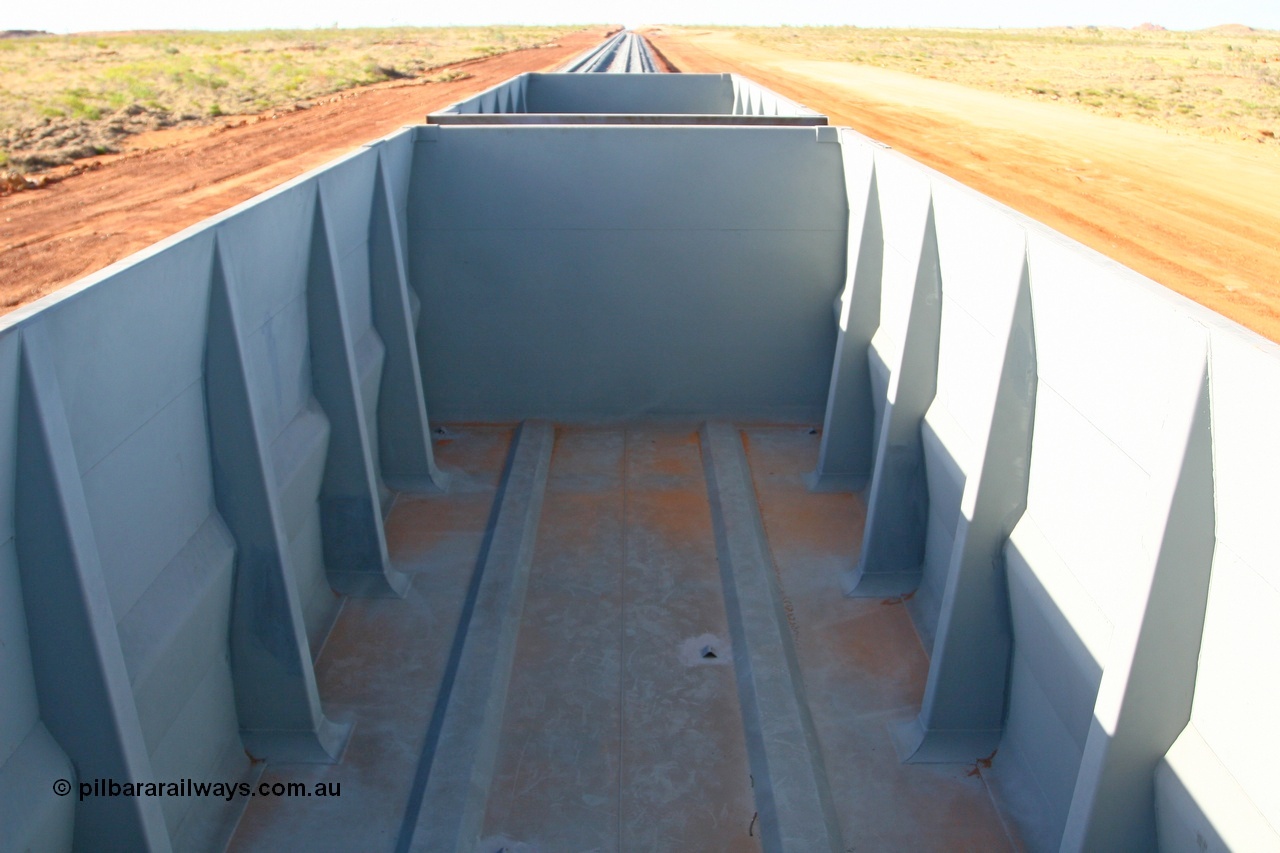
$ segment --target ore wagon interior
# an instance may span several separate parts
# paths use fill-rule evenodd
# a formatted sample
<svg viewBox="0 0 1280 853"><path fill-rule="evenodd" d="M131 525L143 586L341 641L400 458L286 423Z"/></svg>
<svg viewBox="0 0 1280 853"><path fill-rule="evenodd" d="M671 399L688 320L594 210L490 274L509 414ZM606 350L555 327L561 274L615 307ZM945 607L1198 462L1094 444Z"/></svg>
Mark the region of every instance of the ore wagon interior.
<svg viewBox="0 0 1280 853"><path fill-rule="evenodd" d="M522 77L356 152L0 320L0 797L6 849L658 850L1275 849L1280 806L1274 781L1280 601L1273 486L1280 478L1280 350L1250 332L879 144L745 81L719 75L602 75ZM245 784L250 795L95 796L98 782Z"/></svg>

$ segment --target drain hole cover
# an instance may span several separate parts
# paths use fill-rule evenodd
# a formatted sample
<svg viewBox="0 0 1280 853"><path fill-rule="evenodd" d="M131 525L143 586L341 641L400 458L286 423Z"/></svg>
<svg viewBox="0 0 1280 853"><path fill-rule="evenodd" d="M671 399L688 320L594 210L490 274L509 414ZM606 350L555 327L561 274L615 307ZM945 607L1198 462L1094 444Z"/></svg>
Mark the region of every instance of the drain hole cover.
<svg viewBox="0 0 1280 853"><path fill-rule="evenodd" d="M677 652L680 662L687 667L727 665L732 663L732 650L729 644L717 635L707 633L699 636L687 638L680 643Z"/></svg>

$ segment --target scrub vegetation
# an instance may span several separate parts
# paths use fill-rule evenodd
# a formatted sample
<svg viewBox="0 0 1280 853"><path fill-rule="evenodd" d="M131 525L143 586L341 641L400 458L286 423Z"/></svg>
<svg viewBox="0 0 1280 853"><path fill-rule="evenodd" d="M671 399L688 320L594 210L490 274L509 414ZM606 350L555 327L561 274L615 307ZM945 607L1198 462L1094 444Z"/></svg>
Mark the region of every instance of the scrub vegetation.
<svg viewBox="0 0 1280 853"><path fill-rule="evenodd" d="M460 27L239 31L228 32L174 31L71 34L0 33L0 167L31 171L115 150L119 140L131 133L305 104L308 100L363 85L402 79L459 79L461 69L439 73L433 70L463 60L553 43L574 27Z"/></svg>
<svg viewBox="0 0 1280 853"><path fill-rule="evenodd" d="M1025 98L1059 101L1104 114L1211 135L1249 138L1273 143L1280 132L1280 32L1255 30L1239 24L1193 32L1174 32L1149 23L1133 29L1088 27L1021 30L865 29L854 27L820 27L738 28L736 38L808 59L836 60L897 70Z"/></svg>

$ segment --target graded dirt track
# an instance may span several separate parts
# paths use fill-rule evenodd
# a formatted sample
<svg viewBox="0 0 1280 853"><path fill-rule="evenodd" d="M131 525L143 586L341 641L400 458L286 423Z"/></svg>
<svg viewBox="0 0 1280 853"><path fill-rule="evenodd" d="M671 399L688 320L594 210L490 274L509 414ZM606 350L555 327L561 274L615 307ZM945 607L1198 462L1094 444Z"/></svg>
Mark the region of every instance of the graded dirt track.
<svg viewBox="0 0 1280 853"><path fill-rule="evenodd" d="M316 100L311 108L252 117L236 116L212 126L160 131L133 137L134 151L98 158L101 165L40 189L0 197L0 313L8 312L341 155L355 147L385 135L406 124L420 124L427 113L524 72L550 70L596 44L617 28L600 28L569 35L553 46L519 51L448 66L472 76L444 84L413 80L374 85Z"/></svg>
<svg viewBox="0 0 1280 853"><path fill-rule="evenodd" d="M886 144L1022 212L1267 337L1280 343L1280 159L1273 146L1203 139L1079 111L1065 105L1031 102L899 72L832 61L812 61L740 42L724 31L654 30L645 34L673 65L683 72L737 72Z"/></svg>

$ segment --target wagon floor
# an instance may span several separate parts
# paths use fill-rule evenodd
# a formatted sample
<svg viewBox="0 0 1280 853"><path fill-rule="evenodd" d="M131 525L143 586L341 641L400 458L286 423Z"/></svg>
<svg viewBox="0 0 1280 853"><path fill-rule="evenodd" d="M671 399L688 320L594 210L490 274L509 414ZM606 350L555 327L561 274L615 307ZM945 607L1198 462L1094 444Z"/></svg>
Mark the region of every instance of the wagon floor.
<svg viewBox="0 0 1280 853"><path fill-rule="evenodd" d="M855 559L866 507L858 495L810 493L803 476L814 467L820 437L810 427L689 424L600 427L451 425L437 431L437 459L453 476L448 493L399 496L386 522L392 561L415 578L406 599L350 599L345 603L316 663L327 716L356 724L343 759L335 765L270 765L263 781L340 783L340 797L252 799L231 843L233 849L449 849L500 851L841 849L1003 849L1015 846L993 805L978 766L903 765L895 755L889 728L917 710L929 662L902 602L844 598L840 575Z"/></svg>

